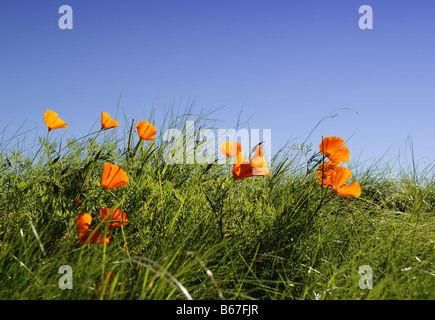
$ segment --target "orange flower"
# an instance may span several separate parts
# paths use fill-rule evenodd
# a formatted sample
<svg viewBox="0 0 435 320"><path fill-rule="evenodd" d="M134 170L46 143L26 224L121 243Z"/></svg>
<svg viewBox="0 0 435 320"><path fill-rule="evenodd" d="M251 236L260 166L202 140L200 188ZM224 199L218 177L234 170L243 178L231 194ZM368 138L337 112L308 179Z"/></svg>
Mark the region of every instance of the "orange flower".
<svg viewBox="0 0 435 320"><path fill-rule="evenodd" d="M155 139L154 135L157 133L157 129L147 121L142 121L137 124L136 125L136 126L140 139L145 140L150 140L150 141Z"/></svg>
<svg viewBox="0 0 435 320"><path fill-rule="evenodd" d="M267 167L266 161L264 159L262 151L261 146L257 146L255 153L250 162L240 153L238 154L236 162L233 167L233 178L236 180L250 177L255 176L263 176L267 175L271 176L271 174Z"/></svg>
<svg viewBox="0 0 435 320"><path fill-rule="evenodd" d="M318 168L316 173L318 177L318 181L321 185L323 183L324 187L330 185L330 176L332 171L336 170L337 164L333 162L325 162L321 164L320 164L319 168Z"/></svg>
<svg viewBox="0 0 435 320"><path fill-rule="evenodd" d="M80 236L86 231L88 230L92 221L92 216L88 213L83 213L78 215L77 215L74 220L74 222L77 226L77 230L79 235Z"/></svg>
<svg viewBox="0 0 435 320"><path fill-rule="evenodd" d="M264 157L261 146L257 146L254 154L250 162L253 167L258 168L262 168L267 166L267 164L264 158Z"/></svg>
<svg viewBox="0 0 435 320"><path fill-rule="evenodd" d="M327 180L326 186L331 187L332 191L337 194L345 197L360 196L361 194L361 188L358 182L354 182L348 185L344 185L350 178L352 174L351 170L347 168L339 166L336 166L335 170L329 170L329 176L326 180ZM322 180L318 180L320 184ZM325 180L324 184L325 186Z"/></svg>
<svg viewBox="0 0 435 320"><path fill-rule="evenodd" d="M104 165L101 182L101 184L104 190L115 188L127 185L129 181L128 177L125 171L120 167L116 165L109 163L105 162Z"/></svg>
<svg viewBox="0 0 435 320"><path fill-rule="evenodd" d="M82 213L75 217L74 221L77 226L77 230L79 235L81 245L88 244L108 244L112 235L97 231L93 231L89 229L90 225L92 221L92 216L88 213Z"/></svg>
<svg viewBox="0 0 435 320"><path fill-rule="evenodd" d="M59 118L57 113L53 111L49 110L48 109L46 113L44 113L44 119L45 123L49 130L49 131L60 128L68 128L68 126L63 120Z"/></svg>
<svg viewBox="0 0 435 320"><path fill-rule="evenodd" d="M225 156L226 157L234 157L238 155L242 150L242 149L241 145L237 142L228 142L228 141L222 143L220 148L219 149Z"/></svg>
<svg viewBox="0 0 435 320"><path fill-rule="evenodd" d="M107 129L114 128L119 126L119 123L115 120L110 118L109 114L105 112L102 112L101 119L101 123L102 129Z"/></svg>
<svg viewBox="0 0 435 320"><path fill-rule="evenodd" d="M100 214L103 218L103 222L109 222L108 224L108 228L111 229L116 229L129 223L126 213L117 208L116 209L108 208L105 207L100 209Z"/></svg>
<svg viewBox="0 0 435 320"><path fill-rule="evenodd" d="M82 245L87 244L108 244L110 241L111 235L109 234L98 231L93 231L89 229L84 232L84 233L80 235L80 242Z"/></svg>
<svg viewBox="0 0 435 320"><path fill-rule="evenodd" d="M338 137L328 136L323 139L319 146L320 153L325 155L331 162L338 164L342 162L348 162L350 154L349 150L344 144L344 140Z"/></svg>

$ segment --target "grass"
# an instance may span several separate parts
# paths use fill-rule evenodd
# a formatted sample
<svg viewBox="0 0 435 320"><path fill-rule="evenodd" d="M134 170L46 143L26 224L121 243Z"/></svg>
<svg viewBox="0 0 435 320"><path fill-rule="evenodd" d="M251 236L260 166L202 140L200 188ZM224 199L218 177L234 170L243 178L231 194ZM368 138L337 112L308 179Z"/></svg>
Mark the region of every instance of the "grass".
<svg viewBox="0 0 435 320"><path fill-rule="evenodd" d="M365 169L354 164L352 179L360 182L363 192L361 197L343 199L329 191L323 200L324 190L316 181L315 173L307 172L307 160L314 149L306 145L289 145L276 154L270 163L271 177L258 177L236 180L232 178L230 165L168 165L164 160L165 143L160 137L154 142L141 143L133 156L132 152L138 140L132 123L124 114L126 130L118 128L62 141L54 131L30 145L21 143L12 148L2 140L0 159L0 299L46 300L141 299L258 299L262 300L305 299L435 299L434 213L435 183L429 167L419 172L413 167L409 170L401 168L392 178L393 168L387 163L383 168L377 162ZM88 212L93 216L92 229L104 230L99 218L100 207L118 207L127 213L130 224L111 232L110 245L80 245L74 220L79 213ZM103 190L100 184L103 162L115 163L122 166L129 176L129 185L117 189ZM160 134L170 127L182 129L191 109L182 114L171 111L158 129ZM60 290L59 284L61 265L69 265L73 271L73 289ZM359 267L369 265L373 272L373 288L364 290L359 287ZM212 127L210 113L197 116L197 126ZM112 273L114 278L102 277L106 272ZM82 206L75 205L74 200L80 201Z"/></svg>

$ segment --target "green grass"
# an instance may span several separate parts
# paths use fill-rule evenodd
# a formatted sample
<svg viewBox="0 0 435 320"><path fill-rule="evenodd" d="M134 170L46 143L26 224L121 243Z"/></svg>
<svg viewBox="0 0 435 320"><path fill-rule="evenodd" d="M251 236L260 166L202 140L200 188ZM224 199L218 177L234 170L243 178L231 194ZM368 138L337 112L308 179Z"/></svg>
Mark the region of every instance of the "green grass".
<svg viewBox="0 0 435 320"><path fill-rule="evenodd" d="M307 173L307 160L314 150L307 146L290 145L277 154L269 166L273 177L256 177L234 181L230 165L167 165L163 159L165 144L161 139L141 144L133 157L131 153L138 141L132 122L125 117L125 130L119 128L75 138L60 139L61 128L29 145L22 143L12 148L3 140L0 156L0 299L268 299L435 299L435 285L434 224L435 186L430 167L420 171L402 169L392 178L393 166L376 164L364 169L352 163L353 179L361 183L362 197L342 199L329 191L322 202L324 189L317 183L314 173ZM130 223L114 231L109 245L80 245L74 220L79 213L88 212L94 217L91 228L101 230L105 227L98 223L100 207L119 207L127 213ZM121 165L128 174L130 182L126 187L102 191L100 180L104 161ZM73 269L73 289L60 290L58 268L67 264ZM364 290L359 287L359 266L368 265L373 269L373 288ZM161 134L168 126L181 128L189 112L182 115L170 113L164 123L156 125ZM209 114L198 116L198 123L210 128ZM113 272L114 281L99 283L104 272ZM83 206L74 205L73 200L79 200ZM36 148L35 155L28 152Z"/></svg>

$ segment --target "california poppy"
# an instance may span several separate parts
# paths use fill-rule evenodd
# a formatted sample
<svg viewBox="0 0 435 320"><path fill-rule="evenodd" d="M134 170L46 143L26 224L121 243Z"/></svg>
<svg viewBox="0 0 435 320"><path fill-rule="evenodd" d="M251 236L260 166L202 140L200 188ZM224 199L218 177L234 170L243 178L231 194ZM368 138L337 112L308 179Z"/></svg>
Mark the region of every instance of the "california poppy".
<svg viewBox="0 0 435 320"><path fill-rule="evenodd" d="M84 232L84 233L80 235L80 242L82 245L87 244L108 244L112 235L102 232L98 231L94 231L89 229Z"/></svg>
<svg viewBox="0 0 435 320"><path fill-rule="evenodd" d="M233 172L233 178L236 180L251 177L253 176L253 168L247 159L240 153L237 155L237 159L233 167L232 174Z"/></svg>
<svg viewBox="0 0 435 320"><path fill-rule="evenodd" d="M112 235L97 231L93 231L89 228L92 221L92 216L88 213L82 213L77 216L74 220L75 224L77 225L77 229L81 244L83 245L88 243L91 244L108 244Z"/></svg>
<svg viewBox="0 0 435 320"><path fill-rule="evenodd" d="M333 136L328 136L323 139L319 146L320 153L325 155L331 162L338 164L342 162L349 162L350 153L348 147L344 146L345 143L343 139Z"/></svg>
<svg viewBox="0 0 435 320"><path fill-rule="evenodd" d="M222 143L219 149L225 156L226 157L234 157L238 155L242 150L242 146L237 142L231 142L227 141Z"/></svg>
<svg viewBox="0 0 435 320"><path fill-rule="evenodd" d="M77 227L77 229L79 236L83 234L86 230L88 230L92 221L92 216L88 213L81 213L75 217L74 221Z"/></svg>
<svg viewBox="0 0 435 320"><path fill-rule="evenodd" d="M102 112L101 119L101 123L102 129L107 129L114 128L119 126L119 123L115 120L110 118L109 114L105 112Z"/></svg>
<svg viewBox="0 0 435 320"><path fill-rule="evenodd" d="M104 165L102 175L101 184L104 190L115 188L127 185L129 181L127 173L119 166L109 163L105 162Z"/></svg>
<svg viewBox="0 0 435 320"><path fill-rule="evenodd" d="M100 214L103 218L103 222L109 222L108 224L108 228L111 229L116 229L129 223L126 213L122 211L118 208L114 209L105 207L100 209Z"/></svg>
<svg viewBox="0 0 435 320"><path fill-rule="evenodd" d="M154 135L157 133L157 129L147 121L142 121L137 124L136 125L136 126L140 139L145 140L153 140L155 139Z"/></svg>
<svg viewBox="0 0 435 320"><path fill-rule="evenodd" d="M59 118L57 113L53 111L49 110L48 109L46 113L44 113L44 119L45 123L49 130L49 131L60 128L68 128L68 126L63 120Z"/></svg>
<svg viewBox="0 0 435 320"><path fill-rule="evenodd" d="M340 166L336 166L334 171L332 168L329 172L329 176L327 179L327 183L324 182L324 185L331 187L332 191L337 194L345 197L360 196L361 194L361 188L358 182L354 182L348 185L344 185L350 178L352 174L351 170L347 168ZM320 184L322 180L318 180Z"/></svg>
<svg viewBox="0 0 435 320"><path fill-rule="evenodd" d="M329 161L321 164L319 166L316 173L318 177L318 182L323 185L326 186L330 185L330 178L331 172L335 170L337 166L337 164Z"/></svg>
<svg viewBox="0 0 435 320"><path fill-rule="evenodd" d="M267 165L262 152L261 146L257 146L256 152L249 162L240 152L237 156L236 162L233 167L233 176L234 180L246 178L254 176L262 176L267 175L271 176L271 172L267 169Z"/></svg>
<svg viewBox="0 0 435 320"><path fill-rule="evenodd" d="M262 168L267 166L267 164L264 158L264 154L263 154L261 146L257 146L255 150L254 154L250 161L251 165L256 168Z"/></svg>

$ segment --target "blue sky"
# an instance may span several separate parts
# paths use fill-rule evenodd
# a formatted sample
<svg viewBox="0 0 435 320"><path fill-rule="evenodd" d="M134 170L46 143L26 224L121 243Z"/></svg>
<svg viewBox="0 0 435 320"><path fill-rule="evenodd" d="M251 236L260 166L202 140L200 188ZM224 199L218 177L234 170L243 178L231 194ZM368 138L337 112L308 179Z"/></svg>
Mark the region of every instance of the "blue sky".
<svg viewBox="0 0 435 320"><path fill-rule="evenodd" d="M308 139L317 147L322 136L337 135L347 140L352 160L369 161L389 151L391 159L410 152L406 144L408 137L412 137L416 159L427 163L435 159L432 127L435 116L435 5L434 1L294 0L206 0L114 1L106 0L26 1L18 0L0 2L0 87L1 129L8 125L7 132L11 133L26 120L25 129L33 129L28 135L46 136L43 114L47 109L55 110L69 125L69 130L59 129L52 135L67 137L80 137L87 133L103 111L114 115L122 91L121 105L127 116L144 121L154 104L160 113L172 104L185 106L195 99L194 111L211 110L222 107L213 117L222 120L221 128L233 128L242 107L242 120L249 119L249 128L272 129L272 150L276 151L290 139L300 143L304 141L320 119L338 110L339 116L323 121ZM73 30L62 30L58 27L59 7L66 4L73 8ZM369 4L373 10L373 30L360 30L358 8Z"/></svg>

